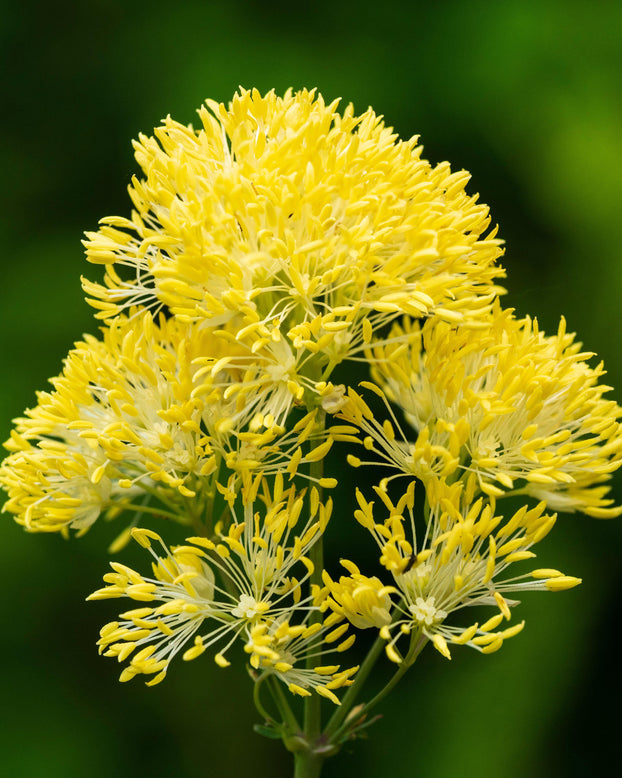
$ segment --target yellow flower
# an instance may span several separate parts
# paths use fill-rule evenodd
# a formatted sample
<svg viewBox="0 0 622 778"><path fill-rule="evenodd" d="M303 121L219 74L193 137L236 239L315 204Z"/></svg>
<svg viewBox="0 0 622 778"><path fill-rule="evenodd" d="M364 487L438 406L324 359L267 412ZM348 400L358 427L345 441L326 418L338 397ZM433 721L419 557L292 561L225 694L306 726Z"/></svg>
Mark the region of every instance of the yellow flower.
<svg viewBox="0 0 622 778"><path fill-rule="evenodd" d="M316 410L304 415L286 432L284 423L296 400L284 383L258 357L253 364L244 362L230 340L215 337L211 328L162 318L156 323L148 310L112 320L100 340L89 335L68 354L62 375L52 380L54 392L38 394L38 404L19 420L6 446L12 452L0 468L0 480L10 495L4 507L31 531L86 530L103 510L155 492L159 500L181 515L200 514L207 495L216 493L215 480L228 481L221 463L229 470L228 490L236 493L243 481L286 469L293 476L298 466L330 448L330 441L316 431ZM303 453L301 447L304 441L320 444Z"/></svg>
<svg viewBox="0 0 622 778"><path fill-rule="evenodd" d="M227 641L214 657L218 665L227 666L226 652L240 635L248 641L256 624L284 624L294 608L304 625L311 612L318 610L318 590L304 598L301 590L314 568L306 554L322 534L330 517L331 503L320 504L317 488L311 488L309 518L300 519L305 493L283 488L283 480L277 476L271 490L264 478L258 498L244 503L242 522L235 517L227 530L220 526L214 538L190 537L184 545L169 549L159 535L148 529L134 529L131 534L153 557L153 577L147 577L122 564L111 562L113 572L103 576L107 585L93 593L88 599L130 598L141 603L141 607L121 614L121 620L106 625L101 632L100 651L121 661L129 660L129 666L122 671L121 681L128 680L138 674L155 675L150 684L162 681L173 657L185 647L184 660L194 659L213 645ZM302 569L302 578L291 575L295 566ZM308 637L318 630L319 625L304 632ZM159 554L152 548L153 540L161 548ZM194 636L194 643L188 648L188 641ZM195 634L206 627L204 634ZM323 639L330 642L328 634Z"/></svg>
<svg viewBox="0 0 622 778"><path fill-rule="evenodd" d="M69 429L61 442L51 438L33 446L26 437L13 430L8 444L13 452L0 467L0 481L9 495L2 509L14 514L17 521L30 531L45 532L61 531L69 526L81 532L89 528L108 504L115 498L119 498L119 491L111 479L102 470L106 460L103 451L93 452L88 443Z"/></svg>
<svg viewBox="0 0 622 778"><path fill-rule="evenodd" d="M310 696L313 691L339 705L340 701L333 690L352 685L351 677L358 671L358 666L342 670L340 665L320 665L312 661L315 656L325 657L327 652L344 652L354 643L355 636L351 635L344 639L348 626L338 614L331 613L321 622L310 623L308 613L302 624L291 625L288 618L259 621L250 627L245 651L250 654L250 665L261 674L274 675L287 686L290 693L301 696ZM322 599L319 591L316 604Z"/></svg>
<svg viewBox="0 0 622 778"><path fill-rule="evenodd" d="M384 586L377 577L368 577L361 574L359 568L352 562L343 558L340 563L349 571L350 575L341 577L338 582L333 581L327 571L323 570L323 580L331 595L329 606L334 612L347 618L356 628L363 629L373 627L380 628L392 622L390 614L392 606L390 594L398 592L395 588Z"/></svg>
<svg viewBox="0 0 622 778"><path fill-rule="evenodd" d="M88 232L86 243L88 261L106 265L105 285L84 281L85 289L102 318L114 316L129 306L166 307L183 321L203 321L216 328L228 323L238 340L255 353L278 344L285 357L281 362L285 374L327 378L335 364L362 353L376 331L403 313L416 317L434 313L452 322L479 321L499 289L493 281L504 273L495 263L502 251L493 231L486 234L490 221L487 208L463 190L470 176L463 171L452 174L446 162L433 167L423 159L415 138L401 142L371 109L358 118L350 105L340 115L336 101L328 105L314 91L288 92L283 96L241 90L228 106L209 101L198 111L202 126L197 130L168 118L152 137L141 136L134 149L145 178L133 178L129 193L135 209L130 218L105 218L98 232Z"/></svg>
<svg viewBox="0 0 622 778"><path fill-rule="evenodd" d="M469 473L476 474L478 488L489 496L500 497L510 493L531 495L556 510L582 512L601 518L621 513L606 496L609 488L603 485L622 462L622 428L618 420L622 412L616 403L602 397L610 388L598 381L604 373L602 364L591 368L587 363L589 356L566 330L563 318L556 335L544 336L533 319L514 320L511 311L496 309L488 327L476 331L432 320L420 327L415 323L396 326L388 338L397 342L371 349L372 375L386 397L401 408L419 436L410 444L395 417L381 424L358 395L351 391L349 404L342 409L341 415L361 428L369 438L364 443L403 474L414 475L426 482L432 478L465 478ZM374 384L366 385L378 393ZM353 456L352 465L360 462Z"/></svg>
<svg viewBox="0 0 622 778"><path fill-rule="evenodd" d="M396 645L404 635L417 642L424 636L445 656L450 659L449 644L468 645L484 653L490 653L500 648L504 640L521 632L524 622L498 631L500 623L511 616L510 607L518 603L505 596L528 590L560 591L580 584L580 579L564 575L555 569L536 569L524 574L508 578L503 577L509 565L533 558L532 546L546 536L555 523L555 516L546 514L544 502L529 511L525 505L507 520L495 514L492 506L481 497L466 510L460 509L463 483L439 484L438 505L432 508L422 535L418 537L413 516L415 486L412 481L406 492L395 505L381 488L374 488L390 515L383 523L375 522L372 502L367 502L357 489L358 509L354 516L374 537L381 551L380 563L393 578L392 586L384 586L384 592L392 592L392 614L380 628L380 633L387 641L387 656L398 664L404 660ZM466 627L449 626L445 621L454 612L480 605L493 605L500 611L483 623L476 622ZM332 583L330 607L350 619L347 599L359 576L358 570L354 570L351 582L343 577L338 584ZM351 622L356 625L358 614Z"/></svg>

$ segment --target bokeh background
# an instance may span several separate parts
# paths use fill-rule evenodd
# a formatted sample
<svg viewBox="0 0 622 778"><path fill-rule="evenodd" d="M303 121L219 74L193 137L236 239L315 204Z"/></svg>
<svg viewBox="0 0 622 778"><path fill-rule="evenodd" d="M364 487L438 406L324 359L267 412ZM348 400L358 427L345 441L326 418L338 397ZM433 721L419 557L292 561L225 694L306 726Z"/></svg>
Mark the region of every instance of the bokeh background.
<svg viewBox="0 0 622 778"><path fill-rule="evenodd" d="M80 238L103 215L128 213L127 184L136 167L129 142L140 131L149 133L167 112L188 123L205 97L227 101L239 84L260 89L317 86L328 100L340 96L361 112L371 104L404 137L420 133L428 159L472 171L470 190L487 202L507 244L507 304L534 315L552 332L563 313L586 346L604 358L617 402L622 402L622 357L620 346L622 279L622 3L568 0L401 2L202 0L133 2L126 0L4 3L0 17L2 208L0 212L0 435L9 436L10 420L35 401L34 392L60 370L61 360L75 339L97 329L80 289L80 273L95 279L99 271L84 262ZM163 685L117 684L118 665L97 656L94 644L100 624L113 617L114 607L83 602L105 573L110 527L97 527L81 541L26 534L5 516L0 539L1 658L0 774L18 778L148 777L213 778L252 774L256 778L290 775L289 759L279 744L254 735L250 685L242 670L219 671L209 660L178 664ZM465 778L581 777L617 771L619 744L621 677L619 659L622 520L609 522L563 516L539 552L541 562L584 578L582 587L562 594L525 596L521 610L528 623L525 632L491 657L456 649L452 663L429 651L385 705L370 738L327 763L325 777ZM349 521L347 504L340 520Z"/></svg>

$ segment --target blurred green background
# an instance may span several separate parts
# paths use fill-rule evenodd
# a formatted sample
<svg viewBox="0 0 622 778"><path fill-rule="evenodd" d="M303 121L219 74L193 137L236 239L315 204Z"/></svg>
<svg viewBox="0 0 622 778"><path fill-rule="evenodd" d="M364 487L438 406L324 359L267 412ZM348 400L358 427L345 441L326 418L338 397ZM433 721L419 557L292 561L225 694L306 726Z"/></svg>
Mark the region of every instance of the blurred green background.
<svg viewBox="0 0 622 778"><path fill-rule="evenodd" d="M622 357L619 346L622 257L620 238L622 191L622 3L515 0L504 2L326 2L190 1L137 3L108 0L6 3L0 15L2 185L0 284L0 434L7 437L11 419L34 402L34 392L60 371L61 359L77 337L97 328L80 290L79 275L97 278L99 271L84 262L80 238L101 216L129 212L126 184L137 169L129 142L140 131L148 133L168 113L187 123L206 96L227 101L239 84L264 90L316 85L328 99L340 96L361 112L370 104L404 137L419 133L431 162L445 160L472 173L470 189L487 202L507 244L508 304L533 315L551 332L563 313L586 347L604 358L617 401L622 401ZM0 721L0 774L17 778L190 777L249 775L264 778L290 774L289 759L278 744L254 735L250 685L242 671L217 669L208 659L177 664L163 685L117 684L118 665L97 656L94 644L100 624L114 616L114 607L82 600L101 583L111 527L97 527L81 541L26 534L5 516L0 547L2 698ZM528 619L525 632L491 657L456 649L452 663L429 651L388 701L370 737L327 763L325 778L392 775L396 778L534 778L595 775L618 764L621 684L618 656L621 521L603 522L568 515L541 546L539 561L584 578L583 587L561 594L526 596L519 615Z"/></svg>

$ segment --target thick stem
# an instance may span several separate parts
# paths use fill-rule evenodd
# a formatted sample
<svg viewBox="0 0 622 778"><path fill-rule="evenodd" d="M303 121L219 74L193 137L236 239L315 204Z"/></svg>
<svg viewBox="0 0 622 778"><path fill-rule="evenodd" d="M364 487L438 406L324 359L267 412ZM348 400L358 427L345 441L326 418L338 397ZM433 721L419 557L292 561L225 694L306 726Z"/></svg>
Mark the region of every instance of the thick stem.
<svg viewBox="0 0 622 778"><path fill-rule="evenodd" d="M310 751L301 751L295 753L295 763L294 778L318 778L321 774L322 767L324 762L324 758Z"/></svg>

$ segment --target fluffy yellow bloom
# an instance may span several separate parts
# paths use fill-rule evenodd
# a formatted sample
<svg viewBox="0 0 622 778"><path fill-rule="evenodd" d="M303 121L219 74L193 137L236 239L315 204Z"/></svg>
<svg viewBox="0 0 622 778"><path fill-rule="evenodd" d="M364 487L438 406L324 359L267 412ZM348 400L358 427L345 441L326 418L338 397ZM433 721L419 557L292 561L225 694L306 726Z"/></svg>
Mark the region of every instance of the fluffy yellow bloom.
<svg viewBox="0 0 622 778"><path fill-rule="evenodd" d="M368 502L358 490L356 518L374 537L381 551L380 563L392 577L392 584L383 588L392 594L392 618L380 627L380 633L387 641L387 656L399 664L403 659L395 644L405 636L418 640L424 635L445 657L450 658L449 644L468 645L484 653L490 653L500 648L504 640L520 632L524 623L498 630L500 623L511 616L510 607L518 603L505 596L528 590L560 591L578 585L581 580L552 569L536 569L521 575L503 578L509 565L535 557L530 548L548 534L555 522L555 516L546 514L544 502L529 511L524 505L509 520L495 514L491 504L480 498L466 510L460 509L463 483L439 484L438 507L433 508L421 536L417 537L413 512L415 486L413 481L396 505L381 488L374 488L390 515L383 523L374 519L374 502ZM476 605L493 605L499 612L484 622L458 627L445 623L451 613ZM360 574L354 570L353 581L343 579L331 585L332 607L349 618L347 599Z"/></svg>
<svg viewBox="0 0 622 778"><path fill-rule="evenodd" d="M314 568L306 554L322 534L330 517L331 503L320 504L317 488L311 489L309 517L300 519L306 492L297 492L293 486L284 490L282 478L276 477L272 489L263 478L262 489L255 500L245 502L240 520L235 517L228 528L219 527L214 538L190 537L184 545L169 549L159 535L148 529L134 529L131 534L153 557L153 577L147 577L122 564L111 562L114 571L103 576L107 585L93 593L88 599L130 598L141 603L141 607L121 614L121 620L106 625L101 631L100 650L122 662L129 658L129 665L122 672L121 681L128 680L138 674L154 675L150 685L162 680L173 657L185 647L184 660L195 659L210 646L227 641L214 657L218 665L227 666L226 651L239 638L257 640L267 649L252 628L259 624L285 623L294 607L300 618L306 638L320 630L320 625L312 627L305 623L312 611L317 611L318 590L312 596L302 597L302 587ZM300 579L291 573L295 567L302 571ZM330 635L324 634L323 640L330 643ZM188 641L194 636L194 643L188 648ZM287 672L278 666L274 671Z"/></svg>
<svg viewBox="0 0 622 778"><path fill-rule="evenodd" d="M228 322L238 340L254 352L280 343L283 371L327 378L335 364L361 353L376 331L400 315L423 316L432 312L453 322L478 321L498 291L493 281L504 273L495 263L502 250L493 232L486 234L490 221L487 207L465 193L467 172L451 173L447 162L433 167L423 159L415 138L401 142L371 109L357 117L349 105L342 114L312 91L288 92L283 96L241 90L227 107L209 100L199 111L201 126L198 130L167 118L152 137L140 136L134 150L145 177L133 179L129 191L135 209L130 218L106 217L99 231L87 233L87 259L106 266L105 285L83 282L101 318L113 317L130 305L167 308L180 319L220 326Z"/></svg>
<svg viewBox="0 0 622 778"><path fill-rule="evenodd" d="M598 381L604 373L602 363L592 368L586 361L593 355L583 352L572 334L566 332L563 318L556 335L546 337L531 318L516 320L510 311L497 309L489 327L475 331L430 320L421 327L416 323L395 327L390 337L395 343L378 346L371 351L373 377L388 399L400 407L418 435L413 444L395 419L379 423L363 400L354 392L340 414L360 427L368 437L365 444L403 474L415 475L426 481L433 477L454 478L475 474L480 491L497 498L509 493L529 494L556 510L582 512L602 518L620 514L607 496L609 488L603 485L622 462L622 428L618 420L622 412L617 404L603 396L610 388ZM361 461L351 456L352 465Z"/></svg>
<svg viewBox="0 0 622 778"><path fill-rule="evenodd" d="M55 391L38 393L38 404L19 420L6 447L12 452L0 468L0 480L10 495L4 507L31 531L87 529L103 510L155 492L158 499L182 515L200 514L205 498L216 491L215 481L227 483L229 492L237 492L244 480L286 469L293 476L299 464L313 460L319 447L301 451L304 441L317 442L316 410L302 416L286 433L284 422L295 403L295 396L262 359L246 364L230 340L216 337L210 328L162 318L156 323L148 310L111 321L100 340L89 335L68 354L62 375L52 380ZM319 455L330 447L330 441L321 436Z"/></svg>

